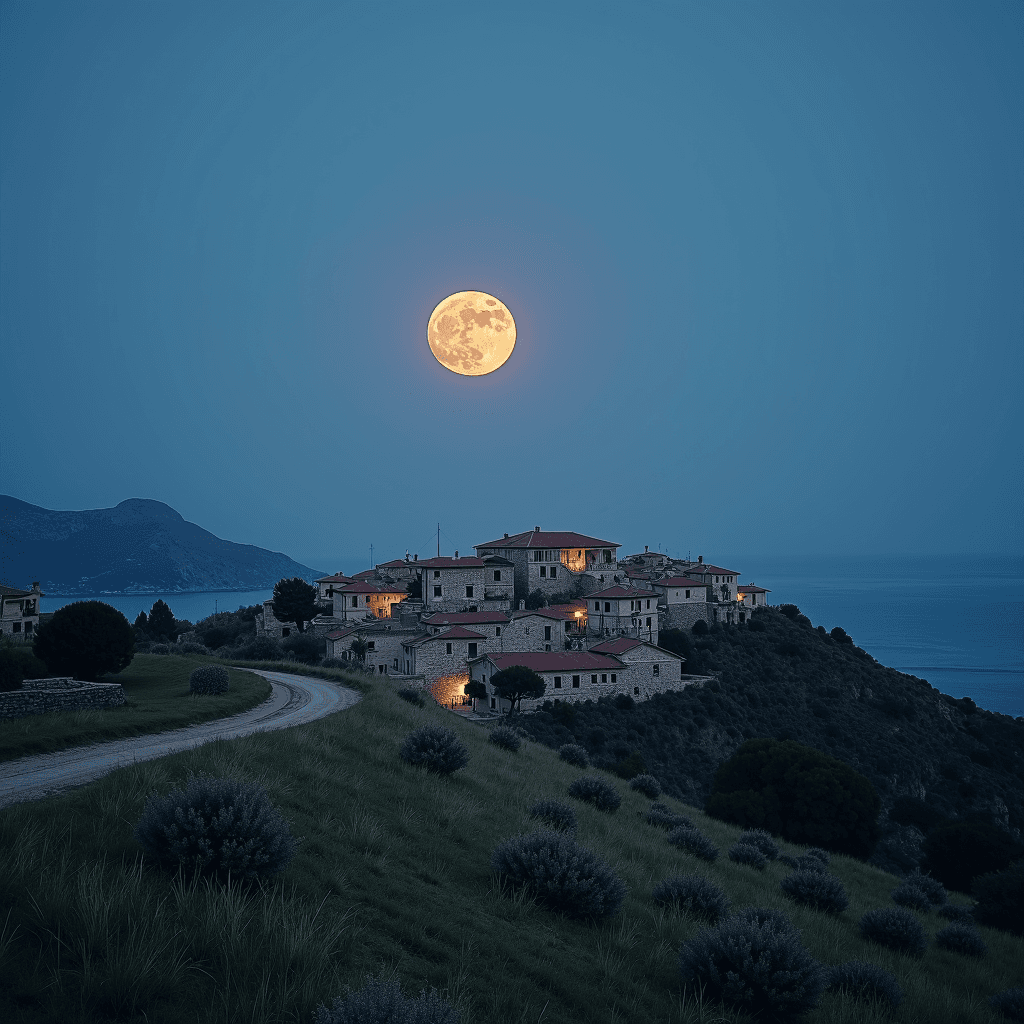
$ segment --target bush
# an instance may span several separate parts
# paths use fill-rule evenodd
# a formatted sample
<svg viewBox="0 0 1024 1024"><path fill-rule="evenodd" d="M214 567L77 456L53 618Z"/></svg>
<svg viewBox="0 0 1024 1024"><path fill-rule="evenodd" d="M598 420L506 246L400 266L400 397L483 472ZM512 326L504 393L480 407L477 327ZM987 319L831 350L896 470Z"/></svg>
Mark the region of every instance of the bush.
<svg viewBox="0 0 1024 1024"><path fill-rule="evenodd" d="M947 903L938 910L939 917L952 921L969 924L973 924L976 919L974 913L973 908L966 906Z"/></svg>
<svg viewBox="0 0 1024 1024"><path fill-rule="evenodd" d="M33 646L33 653L44 662L54 676L71 676L86 681L94 681L101 675L120 672L130 664L134 654L134 635L131 625L122 613L108 604L98 601L78 601L58 609L50 620L39 627Z"/></svg>
<svg viewBox="0 0 1024 1024"><path fill-rule="evenodd" d="M1005 990L991 997L989 1002L993 1009L1010 1020L1020 1022L1024 1021L1024 987Z"/></svg>
<svg viewBox="0 0 1024 1024"><path fill-rule="evenodd" d="M826 990L840 992L853 998L865 1001L887 1002L892 1009L897 1008L902 1000L902 992L894 976L873 963L852 960L826 970Z"/></svg>
<svg viewBox="0 0 1024 1024"><path fill-rule="evenodd" d="M815 860L827 867L830 863L831 858L829 853L825 850L818 847L811 847L807 848L801 858Z"/></svg>
<svg viewBox="0 0 1024 1024"><path fill-rule="evenodd" d="M526 887L543 905L569 916L585 918L601 918L616 914L625 898L626 888L611 868L588 849L577 844L570 836L554 831L541 831L509 839L496 848L491 859L492 868L515 888Z"/></svg>
<svg viewBox="0 0 1024 1024"><path fill-rule="evenodd" d="M310 633L293 633L293 634L282 640L280 646L286 658L306 664L317 665L326 652L326 642L324 638Z"/></svg>
<svg viewBox="0 0 1024 1024"><path fill-rule="evenodd" d="M935 936L936 945L942 948L961 955L981 958L987 953L987 946L975 928L963 923L953 923L942 929Z"/></svg>
<svg viewBox="0 0 1024 1024"><path fill-rule="evenodd" d="M923 955L926 947L926 939L921 923L912 912L901 908L884 908L867 911L860 919L859 926L862 936L867 940L900 952L919 957Z"/></svg>
<svg viewBox="0 0 1024 1024"><path fill-rule="evenodd" d="M974 910L974 917L980 923L1020 935L1024 934L1024 862L1018 861L1004 871L984 874L974 879L973 892L978 902Z"/></svg>
<svg viewBox="0 0 1024 1024"><path fill-rule="evenodd" d="M690 916L716 923L728 914L730 902L724 890L709 879L700 874L671 876L658 883L653 890L652 898L655 905L671 907Z"/></svg>
<svg viewBox="0 0 1024 1024"><path fill-rule="evenodd" d="M602 811L613 812L620 806L621 798L616 788L604 780L596 776L580 776L570 786L568 792L570 796L593 804L597 809Z"/></svg>
<svg viewBox="0 0 1024 1024"><path fill-rule="evenodd" d="M665 804L654 802L651 806L646 816L647 823L658 827L671 829L681 826L692 826L692 821L686 816L673 812Z"/></svg>
<svg viewBox="0 0 1024 1024"><path fill-rule="evenodd" d="M562 760L581 768L585 769L589 767L589 757L585 748L579 745L572 743L566 743L558 749L559 756Z"/></svg>
<svg viewBox="0 0 1024 1024"><path fill-rule="evenodd" d="M930 908L930 903L924 892L915 886L904 882L892 890L891 897L898 905L922 912L927 912Z"/></svg>
<svg viewBox="0 0 1024 1024"><path fill-rule="evenodd" d="M702 619L698 619L691 628L692 633L696 636L704 636L708 634L709 628L706 622Z"/></svg>
<svg viewBox="0 0 1024 1024"><path fill-rule="evenodd" d="M686 852L710 863L716 859L719 852L717 848L710 839L697 829L691 826L681 825L671 830L667 837L669 843Z"/></svg>
<svg viewBox="0 0 1024 1024"><path fill-rule="evenodd" d="M229 673L224 667L216 665L206 665L194 669L191 674L189 684L190 692L194 694L217 694L227 692L229 688Z"/></svg>
<svg viewBox="0 0 1024 1024"><path fill-rule="evenodd" d="M517 752L521 744L521 738L513 729L506 726L497 726L491 730L488 738L490 742L503 749L512 752Z"/></svg>
<svg viewBox="0 0 1024 1024"><path fill-rule="evenodd" d="M396 691L398 697L411 704L421 707L425 705L425 700L422 692L414 688L404 688Z"/></svg>
<svg viewBox="0 0 1024 1024"><path fill-rule="evenodd" d="M926 897L931 906L941 906L946 903L947 897L946 890L940 882L929 875L921 873L919 869L915 869L903 879L905 884L912 885L919 889Z"/></svg>
<svg viewBox="0 0 1024 1024"><path fill-rule="evenodd" d="M330 1010L322 1003L316 1010L313 1024L461 1024L461 1015L433 989L421 992L417 998L405 998L397 981L372 980L368 978L363 988L355 993L349 991L345 998L336 997Z"/></svg>
<svg viewBox="0 0 1024 1024"><path fill-rule="evenodd" d="M934 829L922 844L926 865L934 876L948 888L966 893L970 892L973 879L979 875L1006 869L1014 857L1019 854L1017 845L1008 834L989 824L957 822Z"/></svg>
<svg viewBox="0 0 1024 1024"><path fill-rule="evenodd" d="M745 864L763 871L769 861L757 847L739 842L730 847L728 854L729 859L737 863Z"/></svg>
<svg viewBox="0 0 1024 1024"><path fill-rule="evenodd" d="M9 692L19 690L24 679L46 678L50 672L42 660L35 656L27 646L0 639L0 692Z"/></svg>
<svg viewBox="0 0 1024 1024"><path fill-rule="evenodd" d="M234 657L239 660L262 661L280 661L283 656L281 645L277 640L267 634L260 634L250 638L236 650Z"/></svg>
<svg viewBox="0 0 1024 1024"><path fill-rule="evenodd" d="M755 739L744 742L732 757L719 766L705 810L713 816L748 827L762 827L793 842L818 844L862 858L870 854L878 834L877 819L880 801L870 781L837 759L790 740Z"/></svg>
<svg viewBox="0 0 1024 1024"><path fill-rule="evenodd" d="M842 882L836 875L805 870L798 870L787 876L781 881L780 886L784 894L796 902L826 913L839 914L846 910L849 904L849 900Z"/></svg>
<svg viewBox="0 0 1024 1024"><path fill-rule="evenodd" d="M656 778L648 774L642 774L634 777L630 783L630 788L634 790L638 791L648 798L653 800L660 796L662 791L661 786Z"/></svg>
<svg viewBox="0 0 1024 1024"><path fill-rule="evenodd" d="M187 868L220 877L248 878L273 875L283 869L294 855L296 844L284 819L260 785L223 778L191 777L184 789L173 790L162 798L154 793L148 798L134 835L148 854L163 864L176 862Z"/></svg>
<svg viewBox="0 0 1024 1024"><path fill-rule="evenodd" d="M636 704L632 697L627 694L618 694L614 700L614 705L618 711L628 711L634 709Z"/></svg>
<svg viewBox="0 0 1024 1024"><path fill-rule="evenodd" d="M761 829L751 829L743 831L736 842L757 848L768 860L776 860L779 856L779 848L770 833Z"/></svg>
<svg viewBox="0 0 1024 1024"><path fill-rule="evenodd" d="M786 915L781 911L771 908L746 907L735 913L735 917L745 922L760 926L770 925L778 930L788 930L795 933L796 930Z"/></svg>
<svg viewBox="0 0 1024 1024"><path fill-rule="evenodd" d="M469 760L469 753L453 730L442 727L428 725L415 730L407 736L401 747L400 755L403 760L410 764L424 767L435 774L448 775L466 766Z"/></svg>
<svg viewBox="0 0 1024 1024"><path fill-rule="evenodd" d="M790 927L781 927L771 916L760 921L754 916L735 915L712 929L703 929L681 947L680 968L684 985L703 990L703 997L718 1000L752 1016L780 1020L793 1018L815 1008L824 985L823 970L803 946L797 933Z"/></svg>
<svg viewBox="0 0 1024 1024"><path fill-rule="evenodd" d="M574 809L570 806L559 801L549 800L542 800L533 804L529 810L530 817L542 821L553 829L573 834L577 828L577 817Z"/></svg>

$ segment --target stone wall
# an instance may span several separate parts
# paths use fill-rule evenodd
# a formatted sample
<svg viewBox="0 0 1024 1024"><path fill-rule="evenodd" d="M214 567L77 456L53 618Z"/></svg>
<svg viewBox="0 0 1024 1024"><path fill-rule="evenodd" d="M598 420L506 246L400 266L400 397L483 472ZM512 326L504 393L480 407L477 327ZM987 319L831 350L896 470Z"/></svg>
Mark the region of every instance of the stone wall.
<svg viewBox="0 0 1024 1024"><path fill-rule="evenodd" d="M711 619L707 602L692 601L659 606L660 629L690 629L696 621L702 620L710 625Z"/></svg>
<svg viewBox="0 0 1024 1024"><path fill-rule="evenodd" d="M0 718L18 718L30 715L88 709L98 709L123 705L125 700L122 684L112 683L91 683L64 677L46 679L24 680L21 690L0 694Z"/></svg>

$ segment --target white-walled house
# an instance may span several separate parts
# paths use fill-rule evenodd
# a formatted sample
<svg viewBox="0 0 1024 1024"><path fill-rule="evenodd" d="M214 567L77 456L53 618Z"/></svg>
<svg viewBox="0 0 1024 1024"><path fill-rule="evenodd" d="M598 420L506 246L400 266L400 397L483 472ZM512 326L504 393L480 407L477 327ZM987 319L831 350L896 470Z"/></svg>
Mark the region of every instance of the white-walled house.
<svg viewBox="0 0 1024 1024"><path fill-rule="evenodd" d="M767 603L767 596L771 591L751 584L739 586L737 590L737 599L739 603L739 621L743 622L748 618L755 608L765 607Z"/></svg>
<svg viewBox="0 0 1024 1024"><path fill-rule="evenodd" d="M354 579L339 572L335 574L319 578L315 582L318 589L318 597L322 600L326 601L333 600L335 591L342 586L354 582Z"/></svg>
<svg viewBox="0 0 1024 1024"><path fill-rule="evenodd" d="M362 619L367 617L380 618L392 618L393 606L402 602L408 597L408 593L399 585L379 585L358 580L335 588L333 600L333 618L343 620Z"/></svg>
<svg viewBox="0 0 1024 1024"><path fill-rule="evenodd" d="M711 618L708 609L708 588L702 581L688 576L672 575L653 581L649 587L658 594L661 629L690 628L699 618L709 622Z"/></svg>
<svg viewBox="0 0 1024 1024"><path fill-rule="evenodd" d="M16 641L30 642L39 628L40 600L45 595L41 592L39 581L33 581L31 590L23 590L7 586L0 586L0 633Z"/></svg>
<svg viewBox="0 0 1024 1024"><path fill-rule="evenodd" d="M659 627L658 594L653 591L617 585L587 595L588 612L587 633L590 638L599 638L620 635L627 635L640 637L657 644Z"/></svg>
<svg viewBox="0 0 1024 1024"><path fill-rule="evenodd" d="M684 574L692 578L698 579L709 588L710 601L721 603L730 603L736 601L737 597L738 577L741 574L733 570L699 561L691 564Z"/></svg>

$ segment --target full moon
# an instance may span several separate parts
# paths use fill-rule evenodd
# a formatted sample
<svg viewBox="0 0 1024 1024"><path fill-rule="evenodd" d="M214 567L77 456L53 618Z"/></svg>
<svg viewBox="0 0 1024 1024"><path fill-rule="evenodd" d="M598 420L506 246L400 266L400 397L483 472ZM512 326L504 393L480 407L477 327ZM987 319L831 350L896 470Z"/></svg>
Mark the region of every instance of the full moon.
<svg viewBox="0 0 1024 1024"><path fill-rule="evenodd" d="M465 375L483 375L494 371L505 363L513 351L516 340L516 326L510 311L500 300L486 293L477 291L460 291L447 297L435 307L428 321L427 336L432 353L442 365L454 372Z"/></svg>

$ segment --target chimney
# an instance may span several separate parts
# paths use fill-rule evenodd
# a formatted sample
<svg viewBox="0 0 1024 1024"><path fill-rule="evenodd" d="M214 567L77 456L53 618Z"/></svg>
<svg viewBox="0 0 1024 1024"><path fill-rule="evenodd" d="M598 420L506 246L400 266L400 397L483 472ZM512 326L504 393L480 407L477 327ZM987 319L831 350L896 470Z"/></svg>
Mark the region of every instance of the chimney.
<svg viewBox="0 0 1024 1024"><path fill-rule="evenodd" d="M701 555L699 555L698 560L698 564L702 564L703 562L703 556Z"/></svg>
<svg viewBox="0 0 1024 1024"><path fill-rule="evenodd" d="M509 535L506 531L504 534L504 538L506 539L510 536Z"/></svg>
<svg viewBox="0 0 1024 1024"><path fill-rule="evenodd" d="M405 554L405 561L409 563L410 557L408 550L407 550Z"/></svg>
<svg viewBox="0 0 1024 1024"><path fill-rule="evenodd" d="M649 553L649 549L648 545L645 545L645 553Z"/></svg>
<svg viewBox="0 0 1024 1024"><path fill-rule="evenodd" d="M413 559L414 561L418 561L418 553L416 553L415 555L414 553Z"/></svg>
<svg viewBox="0 0 1024 1024"><path fill-rule="evenodd" d="M457 560L459 558L459 554L458 550L455 550L454 557Z"/></svg>
<svg viewBox="0 0 1024 1024"><path fill-rule="evenodd" d="M540 526L535 526L534 531L535 532L540 532Z"/></svg>

